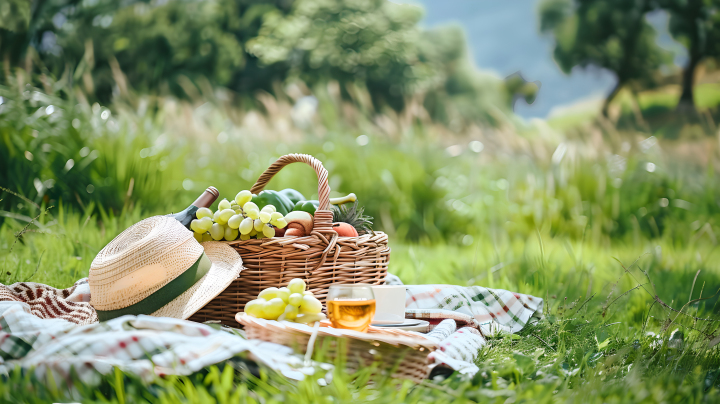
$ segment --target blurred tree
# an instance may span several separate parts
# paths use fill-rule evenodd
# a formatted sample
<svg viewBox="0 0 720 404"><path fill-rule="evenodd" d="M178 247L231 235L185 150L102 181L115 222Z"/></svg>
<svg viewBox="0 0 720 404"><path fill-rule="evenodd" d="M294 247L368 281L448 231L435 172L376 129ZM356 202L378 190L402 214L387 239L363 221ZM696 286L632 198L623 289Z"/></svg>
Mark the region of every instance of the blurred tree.
<svg viewBox="0 0 720 404"><path fill-rule="evenodd" d="M26 29L30 22L31 8L31 3L26 0L5 0L0 5L0 28L10 31L21 31Z"/></svg>
<svg viewBox="0 0 720 404"><path fill-rule="evenodd" d="M37 54L35 72L46 72L58 77L64 73L76 80L82 80L86 92L104 102L110 102L118 71L126 74L128 84L142 92L156 92L166 87L173 94L183 96L188 88L186 84L202 77L207 78L212 85L229 87L239 91L270 88L270 83L278 78L278 73L260 69L247 60L243 43L257 35L264 14L271 11L280 12L289 10L290 0L265 1L261 0L180 0L157 2L146 0L94 0L90 1L70 0L33 0L28 3L33 11L29 23L12 31L0 25L0 53L7 66L20 66L27 57ZM17 16L23 13L11 10Z"/></svg>
<svg viewBox="0 0 720 404"><path fill-rule="evenodd" d="M695 111L695 106L693 92L695 72L698 66L705 58L720 56L720 0L658 0L661 8L667 11L670 17L669 22L669 30L673 37L685 46L688 52L688 60L683 70L682 77L682 92L677 106L678 110L686 110Z"/></svg>
<svg viewBox="0 0 720 404"><path fill-rule="evenodd" d="M376 105L388 104L397 110L403 108L404 94L410 94L428 87L434 76L432 67L418 59L421 32L417 25L422 16L421 9L413 6L397 4L383 0L296 0L293 5L293 12L285 15L275 12L265 14L258 37L248 42L248 51L257 57L266 66L285 66L291 75L297 76L310 85L322 80L333 79L342 83L364 81L371 94Z"/></svg>
<svg viewBox="0 0 720 404"><path fill-rule="evenodd" d="M19 66L28 55L28 51L42 47L50 48L55 37L52 33L53 24L52 19L55 14L64 7L73 7L80 0L11 0L0 3L0 51L6 72L10 66ZM42 35L47 32L46 36Z"/></svg>
<svg viewBox="0 0 720 404"><path fill-rule="evenodd" d="M408 99L422 100L432 118L445 122L483 122L494 124L508 118L514 96L502 80L479 72L468 59L463 31L456 27L423 31L417 26L422 16L422 8L380 0L62 0L12 0L11 6L0 5L0 56L6 72L12 67L22 66L33 73L65 78L70 88L79 87L92 99L107 103L130 87L139 92L193 97L203 83L232 89L242 99L253 101L256 91L277 92L278 84L300 79L311 87L331 80L339 82L344 96L352 98L350 86L367 89L376 111L389 106L399 112Z"/></svg>
<svg viewBox="0 0 720 404"><path fill-rule="evenodd" d="M603 114L607 114L609 104L623 87L636 80L641 80L649 76L668 60L671 55L657 46L655 29L645 20L645 14L657 7L653 0L544 0L540 6L540 18L541 32L553 35L555 39L554 58L564 72L569 74L574 66L586 67L591 65L606 69L614 73L617 80L616 85L606 98L603 108Z"/></svg>
<svg viewBox="0 0 720 404"><path fill-rule="evenodd" d="M187 80L194 81L200 77L205 77L214 85L225 86L229 83L235 71L241 69L244 62L242 45L227 27L230 21L222 16L238 16L238 11L231 2L174 1L156 7L143 3L137 3L130 7L121 8L112 14L95 16L92 24L85 24L77 29L74 35L63 37L61 44L77 60L85 52L84 45L88 40L93 41L94 76L100 98L108 102L115 81L113 75L118 73L118 69L127 75L127 80L137 90L145 93L157 91L165 86L175 95L185 95L184 91L188 91Z"/></svg>
<svg viewBox="0 0 720 404"><path fill-rule="evenodd" d="M518 99L522 99L529 105L533 103L537 97L541 84L539 81L531 82L526 80L520 72L518 71L505 78L505 85L510 96L511 107L513 108Z"/></svg>
<svg viewBox="0 0 720 404"><path fill-rule="evenodd" d="M468 48L463 29L459 26L437 27L423 33L420 40L418 57L421 62L431 66L435 75L432 80L426 83L430 86L423 91L423 105L433 119L459 131L464 123L478 121L497 126L506 120L511 108L511 97L506 83L494 76L480 72L475 68L467 52Z"/></svg>

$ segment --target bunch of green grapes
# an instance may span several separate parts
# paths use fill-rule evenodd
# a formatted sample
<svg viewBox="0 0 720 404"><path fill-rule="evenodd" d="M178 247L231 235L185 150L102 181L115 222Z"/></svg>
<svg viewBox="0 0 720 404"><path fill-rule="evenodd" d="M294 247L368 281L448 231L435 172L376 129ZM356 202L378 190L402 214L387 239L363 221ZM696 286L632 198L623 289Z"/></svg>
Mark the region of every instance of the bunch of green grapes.
<svg viewBox="0 0 720 404"><path fill-rule="evenodd" d="M253 237L258 239L275 237L276 227L281 229L287 226L287 222L282 214L276 211L275 206L271 205L264 206L261 211L255 203L251 202L252 194L249 190L243 190L236 195L235 199L231 202L225 199L219 202L217 211L213 213L209 208L201 208L196 211L196 218L191 222L190 227L194 231L194 236L198 242L227 240L225 241L233 241L237 239L248 240Z"/></svg>
<svg viewBox="0 0 720 404"><path fill-rule="evenodd" d="M305 282L300 278L296 278L291 280L287 287L277 288L273 287L265 289L259 294L257 299L251 301L246 304L244 312L253 317L279 321L283 320L292 321L300 323L309 323L325 319L325 316L321 313L322 309L322 303L309 291L305 290L306 286Z"/></svg>

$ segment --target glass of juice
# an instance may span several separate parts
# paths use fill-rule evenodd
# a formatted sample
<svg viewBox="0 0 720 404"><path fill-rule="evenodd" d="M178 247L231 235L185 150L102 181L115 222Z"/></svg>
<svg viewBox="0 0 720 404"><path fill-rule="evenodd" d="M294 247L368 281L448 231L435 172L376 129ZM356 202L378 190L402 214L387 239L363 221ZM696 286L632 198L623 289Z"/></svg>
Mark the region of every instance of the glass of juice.
<svg viewBox="0 0 720 404"><path fill-rule="evenodd" d="M374 316L376 308L376 302L371 285L359 284L346 285L344 284L330 285L326 301L328 316L334 328L348 329L363 332L367 330Z"/></svg>

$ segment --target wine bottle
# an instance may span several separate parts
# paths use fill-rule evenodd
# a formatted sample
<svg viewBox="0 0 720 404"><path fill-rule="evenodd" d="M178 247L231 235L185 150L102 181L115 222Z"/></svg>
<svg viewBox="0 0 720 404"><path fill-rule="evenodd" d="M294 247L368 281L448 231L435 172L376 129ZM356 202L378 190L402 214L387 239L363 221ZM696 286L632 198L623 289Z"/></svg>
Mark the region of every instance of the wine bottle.
<svg viewBox="0 0 720 404"><path fill-rule="evenodd" d="M182 211L177 213L167 215L173 217L182 223L185 227L189 228L191 221L196 218L195 214L199 208L211 206L214 201L219 197L219 191L214 187L210 186L189 206Z"/></svg>

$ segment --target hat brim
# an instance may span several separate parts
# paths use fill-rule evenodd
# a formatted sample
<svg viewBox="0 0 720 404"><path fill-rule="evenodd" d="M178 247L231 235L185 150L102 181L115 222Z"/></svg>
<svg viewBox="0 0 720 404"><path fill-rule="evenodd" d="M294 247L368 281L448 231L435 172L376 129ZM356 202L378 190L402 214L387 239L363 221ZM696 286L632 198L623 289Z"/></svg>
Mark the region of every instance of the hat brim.
<svg viewBox="0 0 720 404"><path fill-rule="evenodd" d="M203 277L190 288L169 303L150 315L158 317L170 317L182 319L187 319L224 291L239 275L242 269L242 260L238 252L223 242L202 242L205 253L213 264L207 274Z"/></svg>

